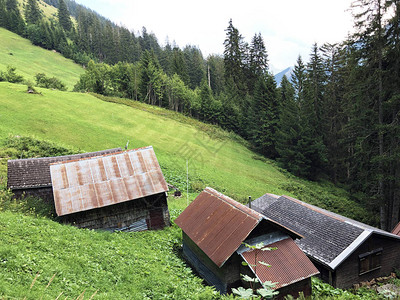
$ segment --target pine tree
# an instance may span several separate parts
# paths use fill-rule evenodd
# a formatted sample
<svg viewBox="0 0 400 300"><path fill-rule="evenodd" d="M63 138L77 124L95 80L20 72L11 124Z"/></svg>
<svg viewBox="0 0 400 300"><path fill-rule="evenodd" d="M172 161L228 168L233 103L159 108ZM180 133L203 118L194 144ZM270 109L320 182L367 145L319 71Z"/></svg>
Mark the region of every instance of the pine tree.
<svg viewBox="0 0 400 300"><path fill-rule="evenodd" d="M247 76L248 88L251 94L252 94L256 83L259 77L264 75L268 73L269 66L268 63L268 57L264 42L261 34L255 34L251 42L249 49L249 56L248 61L249 64L247 70Z"/></svg>
<svg viewBox="0 0 400 300"><path fill-rule="evenodd" d="M5 27L7 23L7 12L5 6L4 0L0 0L0 27Z"/></svg>
<svg viewBox="0 0 400 300"><path fill-rule="evenodd" d="M386 95L383 110L383 127L385 156L383 161L385 173L385 201L387 204L387 227L390 231L397 224L400 218L400 124L399 120L400 116L400 0L393 0L391 1L386 1L386 9L393 13L386 26L386 35L385 48L383 60L383 66L385 71L383 75L384 85L384 90Z"/></svg>
<svg viewBox="0 0 400 300"><path fill-rule="evenodd" d="M228 28L224 31L226 31L226 38L224 42L224 48L225 46L224 54L225 76L226 80L232 78L233 83L237 86L237 90L242 93L242 96L246 91L244 68L246 56L247 46L244 42L242 36L239 32L233 25L231 18Z"/></svg>
<svg viewBox="0 0 400 300"><path fill-rule="evenodd" d="M6 0L6 10L9 12L15 11L19 11L18 6L18 4L17 0Z"/></svg>
<svg viewBox="0 0 400 300"><path fill-rule="evenodd" d="M139 88L143 101L153 105L160 104L162 93L162 83L161 81L162 73L161 67L153 51L146 50L143 54L141 60L141 73L140 84Z"/></svg>
<svg viewBox="0 0 400 300"><path fill-rule="evenodd" d="M205 78L206 73L204 59L201 52L198 48L191 46L186 46L183 51L187 67L187 71L189 78L189 87L193 89L200 86L202 82Z"/></svg>
<svg viewBox="0 0 400 300"><path fill-rule="evenodd" d="M59 0L58 15L59 24L61 25L64 30L68 32L70 31L72 27L72 23L68 9L64 1L65 0Z"/></svg>
<svg viewBox="0 0 400 300"><path fill-rule="evenodd" d="M29 24L39 24L41 19L42 19L42 14L38 5L37 0L28 0L25 7L25 19L28 25Z"/></svg>
<svg viewBox="0 0 400 300"><path fill-rule="evenodd" d="M214 93L215 94L217 95L223 92L225 84L224 66L224 62L222 57L214 55L210 55L207 59L207 78L209 82L209 85Z"/></svg>
<svg viewBox="0 0 400 300"><path fill-rule="evenodd" d="M2 23L1 27L5 27L7 29L20 35L24 34L25 28L25 23L22 17L16 0L7 0L1 5L0 6L0 24Z"/></svg>
<svg viewBox="0 0 400 300"><path fill-rule="evenodd" d="M307 74L303 63L301 57L299 57L295 66L292 80L295 93L293 99L287 99L282 103L277 148L280 160L287 169L296 175L308 178L313 180L317 179L324 167L325 159L325 147L323 143L322 136L316 132L316 115L312 97L307 97L307 89L306 80Z"/></svg>
<svg viewBox="0 0 400 300"><path fill-rule="evenodd" d="M344 101L345 87L348 82L345 78L344 68L346 59L345 54L341 47L335 44L324 44L321 48L323 58L323 62L326 75L326 84L324 90L323 99L321 109L321 119L324 124L321 128L323 132L324 143L327 147L328 174L334 183L342 182L346 182L348 173L345 161L347 154L347 149L345 144L346 138L344 133L345 126L347 122L347 117L344 111L345 107Z"/></svg>
<svg viewBox="0 0 400 300"><path fill-rule="evenodd" d="M186 85L189 85L189 81L190 81L188 73L188 68L183 52L178 47L174 47L172 52L171 63L171 73L173 74L177 74L182 80Z"/></svg>
<svg viewBox="0 0 400 300"><path fill-rule="evenodd" d="M366 80L368 87L363 93L364 103L363 107L371 109L370 120L368 128L370 131L367 135L364 146L367 145L370 161L365 166L364 172L372 174L368 181L371 185L375 185L374 190L375 198L380 204L381 229L388 229L388 198L386 194L387 188L384 181L385 175L384 157L387 150L385 147L385 135L382 129L385 123L384 108L385 95L384 91L383 72L383 58L385 43L385 30L384 17L385 9L383 0L358 0L353 3L356 13L355 17L356 21L355 25L358 31L354 38L356 43L361 46L359 53L364 65L363 69L366 73Z"/></svg>
<svg viewBox="0 0 400 300"><path fill-rule="evenodd" d="M317 44L315 43L312 48L312 52L310 56L310 60L307 66L307 78L306 80L308 88L306 97L311 101L314 107L315 115L315 120L313 120L316 132L320 135L322 135L324 131L324 128L326 125L323 114L323 98L325 86L326 78L326 74L320 53Z"/></svg>
<svg viewBox="0 0 400 300"><path fill-rule="evenodd" d="M302 175L306 166L303 165L304 159L302 150L299 146L299 141L301 138L300 109L299 104L295 99L295 91L288 79L284 76L281 83L280 92L280 100L278 129L277 136L276 149L279 155L278 161L282 164L282 166L295 175Z"/></svg>
<svg viewBox="0 0 400 300"><path fill-rule="evenodd" d="M277 98L276 85L274 78L270 74L260 75L254 89L253 118L253 123L251 135L251 139L256 148L256 150L270 158L275 158L277 154L275 149L276 133L278 124L279 110Z"/></svg>

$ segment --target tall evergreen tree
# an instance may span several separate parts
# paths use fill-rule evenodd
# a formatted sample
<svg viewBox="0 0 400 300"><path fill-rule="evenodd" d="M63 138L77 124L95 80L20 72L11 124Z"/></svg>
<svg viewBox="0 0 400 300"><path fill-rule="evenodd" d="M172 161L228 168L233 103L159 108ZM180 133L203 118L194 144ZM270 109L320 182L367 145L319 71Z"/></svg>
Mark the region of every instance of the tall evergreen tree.
<svg viewBox="0 0 400 300"><path fill-rule="evenodd" d="M25 23L21 15L20 11L18 7L18 2L15 0L5 0L7 1L3 1L3 3L0 7L1 12L0 13L0 22L1 26L6 28L7 29L20 35L24 34L25 28Z"/></svg>
<svg viewBox="0 0 400 300"><path fill-rule="evenodd" d="M364 171L372 175L369 180L370 184L375 186L375 198L380 204L380 210L381 228L388 229L387 207L386 188L384 179L385 175L384 158L385 150L385 136L382 128L384 124L384 103L385 99L383 81L383 58L385 42L385 29L384 18L385 8L383 0L358 0L353 3L356 12L355 17L356 21L355 25L358 31L354 38L359 46L361 46L359 53L364 65L364 70L367 74L368 89L363 91L365 100L373 100L369 103L365 103L363 107L369 107L372 113L370 122L368 138L365 142L370 151L369 163L364 165L366 168Z"/></svg>
<svg viewBox="0 0 400 300"><path fill-rule="evenodd" d="M282 164L283 167L294 174L299 176L304 175L304 168L305 170L303 151L299 146L299 141L301 138L301 128L300 109L298 101L295 98L295 91L288 79L284 76L281 83L280 92L280 100L281 98L277 137L276 148L279 155L278 161Z"/></svg>
<svg viewBox="0 0 400 300"><path fill-rule="evenodd" d="M177 74L187 86L189 83L190 79L188 73L188 68L183 52L177 47L175 47L172 52L171 63L171 73L173 74Z"/></svg>
<svg viewBox="0 0 400 300"><path fill-rule="evenodd" d="M17 11L17 10L19 11L18 7L18 3L17 0L6 0L6 9L8 12Z"/></svg>
<svg viewBox="0 0 400 300"><path fill-rule="evenodd" d="M28 25L29 24L39 24L40 20L42 19L42 15L41 11L37 2L37 0L28 0L25 7L25 19Z"/></svg>
<svg viewBox="0 0 400 300"><path fill-rule="evenodd" d="M225 75L226 81L228 78L232 78L233 83L237 86L237 90L244 94L246 90L245 81L244 66L246 55L247 46L243 40L242 36L239 32L237 28L233 27L232 19L230 19L228 28L224 31L226 31L226 37L224 43L224 55Z"/></svg>
<svg viewBox="0 0 400 300"><path fill-rule="evenodd" d="M268 63L268 57L264 42L261 34L255 34L250 44L249 50L248 67L246 68L247 72L247 76L248 88L251 93L253 93L254 88L257 81L260 76L263 76L268 73L269 66Z"/></svg>
<svg viewBox="0 0 400 300"><path fill-rule="evenodd" d="M386 177L388 190L387 194L388 210L388 228L391 229L396 225L400 218L400 129L400 40L400 0L385 1L388 8L393 11L393 16L389 20L387 28L387 42L388 48L385 57L385 64L388 68L385 74L386 90L389 91L387 97L387 103L385 107L385 125L384 127L387 138L385 148L387 148L385 165L387 166L387 175Z"/></svg>
<svg viewBox="0 0 400 300"><path fill-rule="evenodd" d="M4 0L0 0L0 27L5 27L7 23L7 13Z"/></svg>
<svg viewBox="0 0 400 300"><path fill-rule="evenodd" d="M323 112L323 99L326 80L326 72L324 68L323 62L317 44L315 43L312 48L312 50L309 63L307 65L307 94L306 96L311 102L314 107L315 115L315 120L313 120L316 131L319 135L323 135L325 129L326 123L324 119Z"/></svg>
<svg viewBox="0 0 400 300"><path fill-rule="evenodd" d="M348 174L347 167L345 163L345 159L347 155L347 150L345 144L345 139L344 130L347 120L345 110L344 99L345 87L348 82L345 78L344 68L346 59L345 54L341 47L335 44L324 44L321 48L326 78L326 82L321 109L321 121L326 124L322 126L324 143L327 147L327 154L328 168L327 172L334 183L345 182Z"/></svg>
<svg viewBox="0 0 400 300"><path fill-rule="evenodd" d="M222 57L220 56L214 55L210 55L207 59L207 80L213 92L218 95L219 94L224 91L225 81L225 76L224 61Z"/></svg>
<svg viewBox="0 0 400 300"><path fill-rule="evenodd" d="M67 6L64 1L65 0L59 0L58 15L59 24L60 24L65 31L70 31L72 27L72 23L69 12Z"/></svg>
<svg viewBox="0 0 400 300"><path fill-rule="evenodd" d="M259 76L254 89L254 96L253 113L254 117L253 122L253 126L251 134L251 139L257 150L261 153L270 158L275 158L277 155L275 147L277 130L279 115L279 110L277 98L276 84L273 75L265 74Z"/></svg>

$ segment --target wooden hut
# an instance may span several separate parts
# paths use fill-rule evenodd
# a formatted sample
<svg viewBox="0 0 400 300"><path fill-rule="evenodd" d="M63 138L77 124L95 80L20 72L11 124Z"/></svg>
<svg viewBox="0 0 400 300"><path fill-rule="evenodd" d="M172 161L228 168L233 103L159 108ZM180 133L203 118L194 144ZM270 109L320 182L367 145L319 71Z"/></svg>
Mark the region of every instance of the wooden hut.
<svg viewBox="0 0 400 300"><path fill-rule="evenodd" d="M280 297L289 294L296 296L300 291L307 295L311 295L311 276L319 272L294 242L292 238L302 238L298 234L291 230L220 193L210 188L206 188L182 213L174 222L183 230L183 254L188 262L207 283L214 286L222 293L230 292L232 288L245 284L241 280L240 274L253 273L262 283L267 280L279 283L275 287L280 293ZM253 250L245 247L243 243L253 245L260 242L269 247L279 247L273 251L267 251ZM258 263L256 268L242 266L244 260L253 265L256 256L260 257L272 266L269 268Z"/></svg>
<svg viewBox="0 0 400 300"><path fill-rule="evenodd" d="M323 280L338 288L350 288L355 284L375 278L388 275L396 269L400 269L400 237L390 233L370 226L331 212L287 196L278 196L270 194L266 194L251 203L251 207L255 210L304 236L301 240L295 241L298 245L317 267Z"/></svg>
<svg viewBox="0 0 400 300"><path fill-rule="evenodd" d="M64 156L22 159L8 160L7 186L14 194L16 198L20 198L23 195L39 197L50 203L54 201L53 196L50 172L50 163L74 160L113 153L121 151L121 148L115 148L101 151Z"/></svg>
<svg viewBox="0 0 400 300"><path fill-rule="evenodd" d="M52 164L50 169L55 205L57 215L61 217L63 221L82 228L101 229L125 231L137 231L151 229L160 229L170 224L166 193L168 188L152 147L143 148L90 158Z"/></svg>

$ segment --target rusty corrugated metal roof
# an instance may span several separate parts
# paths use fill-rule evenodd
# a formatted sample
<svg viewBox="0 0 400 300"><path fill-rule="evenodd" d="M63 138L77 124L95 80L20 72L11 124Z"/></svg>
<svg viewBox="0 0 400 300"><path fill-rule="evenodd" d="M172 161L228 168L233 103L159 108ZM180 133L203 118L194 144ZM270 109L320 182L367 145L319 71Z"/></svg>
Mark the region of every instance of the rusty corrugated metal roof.
<svg viewBox="0 0 400 300"><path fill-rule="evenodd" d="M241 255L249 265L249 266L263 284L266 281L278 282L274 289L278 289L280 288L318 274L319 272L313 264L291 238L287 238L265 246L268 247L275 247L278 249L272 251L252 250L242 253ZM270 265L270 268L259 263L261 261ZM255 261L257 258L257 264Z"/></svg>
<svg viewBox="0 0 400 300"><path fill-rule="evenodd" d="M152 147L150 147L138 149L85 159L53 164L50 167L54 198L57 215L60 216L82 211L111 205L159 193L169 191Z"/></svg>
<svg viewBox="0 0 400 300"><path fill-rule="evenodd" d="M393 234L400 236L400 221L391 232Z"/></svg>
<svg viewBox="0 0 400 300"><path fill-rule="evenodd" d="M219 268L221 267L238 248L245 239L263 218L262 215L224 195L211 188L207 187L182 213L175 221L175 222Z"/></svg>

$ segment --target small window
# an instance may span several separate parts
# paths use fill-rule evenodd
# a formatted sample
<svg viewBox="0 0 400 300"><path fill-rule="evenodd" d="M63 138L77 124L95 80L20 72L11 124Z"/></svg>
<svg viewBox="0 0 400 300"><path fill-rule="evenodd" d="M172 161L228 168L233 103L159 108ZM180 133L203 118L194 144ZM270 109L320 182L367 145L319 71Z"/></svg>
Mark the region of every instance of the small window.
<svg viewBox="0 0 400 300"><path fill-rule="evenodd" d="M359 255L359 275L363 275L364 274L378 269L381 268L381 264L382 248L380 248L375 250Z"/></svg>

